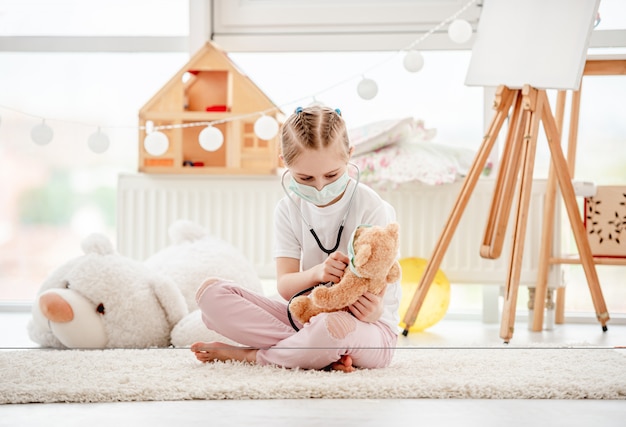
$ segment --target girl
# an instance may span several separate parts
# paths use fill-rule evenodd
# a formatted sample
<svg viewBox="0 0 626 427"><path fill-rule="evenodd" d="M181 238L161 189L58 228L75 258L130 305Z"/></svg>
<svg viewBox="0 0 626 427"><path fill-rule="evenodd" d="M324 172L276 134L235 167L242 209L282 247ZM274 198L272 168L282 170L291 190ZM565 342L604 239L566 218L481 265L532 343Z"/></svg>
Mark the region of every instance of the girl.
<svg viewBox="0 0 626 427"><path fill-rule="evenodd" d="M227 337L248 347L233 346L223 343L194 343L191 348L197 359L203 362L233 360L262 364L273 364L289 368L319 369L328 368L351 372L355 367L370 368L385 367L391 362L397 340L398 310L401 293L400 283L389 284L383 295L365 294L346 311L319 314L303 325L296 322L297 331L290 323L287 301L298 293L320 283L339 282L349 261L347 254L348 241L353 230L360 224L385 225L395 220L395 211L370 188L349 177L348 168L357 166L348 163L353 150L349 143L345 123L339 111L324 107L314 106L305 108L298 107L283 125L281 137L281 159L287 168L281 182L286 195L275 208L275 251L278 292L286 301L270 299L221 279L210 279L201 285L196 296L206 326Z"/></svg>

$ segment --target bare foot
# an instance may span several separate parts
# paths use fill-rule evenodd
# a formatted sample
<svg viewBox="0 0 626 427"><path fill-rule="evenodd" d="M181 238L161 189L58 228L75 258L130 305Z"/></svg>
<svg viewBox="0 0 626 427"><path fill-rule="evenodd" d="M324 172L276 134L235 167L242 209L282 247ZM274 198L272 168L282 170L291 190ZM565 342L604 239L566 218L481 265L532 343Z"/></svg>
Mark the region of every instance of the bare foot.
<svg viewBox="0 0 626 427"><path fill-rule="evenodd" d="M196 358L201 362L226 361L228 360L243 361L251 363L255 363L257 350L252 348L235 346L219 342L197 342L191 345L191 351L194 352Z"/></svg>
<svg viewBox="0 0 626 427"><path fill-rule="evenodd" d="M355 371L355 369L353 365L352 364L352 359L350 355L345 355L341 356L340 360L331 364L330 367L331 370L336 370L348 373Z"/></svg>

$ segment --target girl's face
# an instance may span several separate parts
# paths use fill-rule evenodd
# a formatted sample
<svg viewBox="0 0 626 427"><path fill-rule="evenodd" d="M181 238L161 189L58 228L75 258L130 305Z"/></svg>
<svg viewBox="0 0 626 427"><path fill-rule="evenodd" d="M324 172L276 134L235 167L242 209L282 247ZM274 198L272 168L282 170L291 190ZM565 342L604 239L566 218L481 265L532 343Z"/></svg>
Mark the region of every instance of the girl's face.
<svg viewBox="0 0 626 427"><path fill-rule="evenodd" d="M315 187L318 191L327 185L337 180L346 172L348 162L344 159L345 153L341 144L334 144L334 145L322 150L307 149L299 155L296 159L288 168L293 178L299 183ZM352 147L350 153L352 152Z"/></svg>

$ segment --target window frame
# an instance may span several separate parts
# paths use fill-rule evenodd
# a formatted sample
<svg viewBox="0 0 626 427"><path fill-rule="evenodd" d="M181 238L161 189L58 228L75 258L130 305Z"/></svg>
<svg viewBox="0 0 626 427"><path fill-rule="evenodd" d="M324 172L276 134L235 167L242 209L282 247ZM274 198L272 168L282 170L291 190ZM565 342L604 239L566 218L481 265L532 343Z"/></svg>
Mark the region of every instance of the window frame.
<svg viewBox="0 0 626 427"><path fill-rule="evenodd" d="M207 5L201 0L190 0L190 13L198 25L190 27L192 33L207 35L224 49L231 52L330 51L394 51L410 46L413 42L462 9L469 0L424 0L420 1L402 0L387 1L383 0L343 0L308 2L288 0L210 0ZM597 30L592 33L589 48L626 48L626 29L614 30ZM472 39L459 45L449 40L446 27L440 28L420 43L420 50L471 49ZM480 15L482 0L478 0L457 16L470 22L475 33ZM197 16L209 16L204 21Z"/></svg>
<svg viewBox="0 0 626 427"><path fill-rule="evenodd" d="M230 52L243 51L374 51L397 50L410 44L462 8L468 0L411 1L403 0L386 1L382 0L369 0L365 1L345 0L309 2L282 0L263 1L253 0L243 0L235 2L227 0L212 0L210 23L211 39ZM420 48L438 50L466 48L471 48L471 40L461 45L451 42L444 27L435 32L421 44ZM480 12L478 1L458 16L470 22L475 30Z"/></svg>

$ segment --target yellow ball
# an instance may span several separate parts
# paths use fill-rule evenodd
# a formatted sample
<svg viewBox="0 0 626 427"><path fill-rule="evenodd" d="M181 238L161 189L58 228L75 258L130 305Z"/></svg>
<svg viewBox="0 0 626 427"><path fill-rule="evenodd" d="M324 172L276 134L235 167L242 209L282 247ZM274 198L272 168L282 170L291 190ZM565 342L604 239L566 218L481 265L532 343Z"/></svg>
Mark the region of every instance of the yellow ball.
<svg viewBox="0 0 626 427"><path fill-rule="evenodd" d="M438 270L435 275L434 279L429 288L415 322L409 329L410 332L417 332L422 331L434 325L444 317L447 311L450 300L450 283L442 270ZM399 261L401 266L402 274L401 284L403 293L399 309L402 329L406 326L403 321L404 316L418 287L420 281L426 268L428 261L421 258L404 258Z"/></svg>

